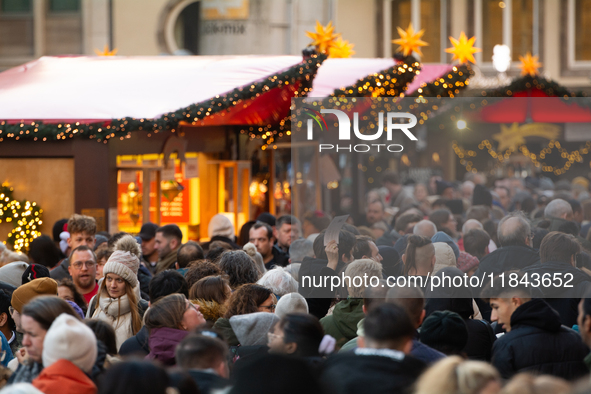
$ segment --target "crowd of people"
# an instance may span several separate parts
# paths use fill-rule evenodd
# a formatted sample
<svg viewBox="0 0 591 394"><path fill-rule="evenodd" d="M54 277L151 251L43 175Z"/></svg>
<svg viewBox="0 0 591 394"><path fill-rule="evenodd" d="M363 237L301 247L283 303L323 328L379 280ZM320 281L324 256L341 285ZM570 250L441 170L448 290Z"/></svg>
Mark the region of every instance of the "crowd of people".
<svg viewBox="0 0 591 394"><path fill-rule="evenodd" d="M333 215L320 211L308 212L301 218L263 213L237 231L227 217L218 213L208 222L208 242L183 241L184 235L178 225L143 223L139 234L98 232L94 218L77 214L55 223L52 236L42 235L31 242L27 256L10 250L0 242L0 384L2 393L88 394L103 393L323 393L327 394L384 393L506 394L519 393L581 393L590 391L591 343L591 198L587 178L555 182L545 178L489 178L471 172L461 184L433 177L428 184L402 185L396 173L386 172L381 187L366 194L365 218L352 217L335 232L327 231ZM477 287L428 285L446 276L488 278ZM572 287L531 285L527 279L535 274L572 278ZM425 281L392 286L392 278L424 277ZM494 280L509 274L517 276L511 286L501 286ZM343 275L352 279L335 287L325 284Z"/></svg>

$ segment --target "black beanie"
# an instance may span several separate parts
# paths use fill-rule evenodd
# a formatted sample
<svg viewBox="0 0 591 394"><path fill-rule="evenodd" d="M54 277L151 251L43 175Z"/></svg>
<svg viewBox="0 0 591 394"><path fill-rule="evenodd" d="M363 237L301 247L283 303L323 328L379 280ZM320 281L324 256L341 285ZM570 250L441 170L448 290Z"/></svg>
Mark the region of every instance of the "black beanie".
<svg viewBox="0 0 591 394"><path fill-rule="evenodd" d="M436 180L436 191L437 195L441 196L447 188L453 188L453 185L450 183L446 181L442 181Z"/></svg>
<svg viewBox="0 0 591 394"><path fill-rule="evenodd" d="M50 277L50 273L47 267L40 264L30 264L23 273L22 278L22 283L23 285L35 279L46 277Z"/></svg>
<svg viewBox="0 0 591 394"><path fill-rule="evenodd" d="M271 214L267 212L263 212L258 216L256 220L267 224L271 226L272 227L276 225L276 217Z"/></svg>
<svg viewBox="0 0 591 394"><path fill-rule="evenodd" d="M426 345L441 351L446 354L459 354L466 345L468 338L468 332L466 324L462 318L457 313L449 311L435 311L424 320L420 330L420 341Z"/></svg>
<svg viewBox="0 0 591 394"><path fill-rule="evenodd" d="M473 194L472 206L483 205L488 207L492 207L493 200L492 195L489 190L485 187L479 184L477 184L474 189Z"/></svg>

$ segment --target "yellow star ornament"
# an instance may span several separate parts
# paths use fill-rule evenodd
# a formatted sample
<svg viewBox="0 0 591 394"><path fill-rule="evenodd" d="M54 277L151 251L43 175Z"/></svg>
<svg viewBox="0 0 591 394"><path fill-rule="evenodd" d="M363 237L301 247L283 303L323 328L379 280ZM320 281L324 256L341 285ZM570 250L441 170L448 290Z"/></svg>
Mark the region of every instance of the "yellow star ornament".
<svg viewBox="0 0 591 394"><path fill-rule="evenodd" d="M399 45L397 52L402 51L404 56L409 56L414 50L419 56L423 56L423 55L419 47L426 46L429 44L421 40L424 33L424 28L415 33L411 22L409 26L406 30L404 30L398 26L397 28L400 38L392 41L392 43Z"/></svg>
<svg viewBox="0 0 591 394"><path fill-rule="evenodd" d="M347 40L343 40L340 36L333 44L333 45L329 47L328 52L330 58L348 58L352 56L356 52L352 49L354 46L354 44L350 44Z"/></svg>
<svg viewBox="0 0 591 394"><path fill-rule="evenodd" d="M111 51L109 49L108 45L105 45L103 51L101 52L100 50L96 49L95 48L95 53L99 56L115 56L118 50L117 48L116 48Z"/></svg>
<svg viewBox="0 0 591 394"><path fill-rule="evenodd" d="M473 46L475 41L475 37L468 39L464 32L462 31L458 40L450 36L449 38L453 47L454 48L448 48L444 51L453 54L452 61L458 59L460 64L463 64L469 62L475 63L474 53L481 52L481 48L476 48Z"/></svg>
<svg viewBox="0 0 591 394"><path fill-rule="evenodd" d="M538 69L543 65L538 62L539 56L532 56L530 52L528 52L525 57L519 55L519 59L521 63L518 67L521 69L521 75L525 75L536 76L538 73Z"/></svg>
<svg viewBox="0 0 591 394"><path fill-rule="evenodd" d="M311 44L317 47L318 51L322 53L326 53L331 46L333 45L335 40L340 37L340 34L334 34L334 26L332 26L332 22L329 22L325 27L321 25L319 21L316 21L316 32L307 31L306 35L313 40Z"/></svg>

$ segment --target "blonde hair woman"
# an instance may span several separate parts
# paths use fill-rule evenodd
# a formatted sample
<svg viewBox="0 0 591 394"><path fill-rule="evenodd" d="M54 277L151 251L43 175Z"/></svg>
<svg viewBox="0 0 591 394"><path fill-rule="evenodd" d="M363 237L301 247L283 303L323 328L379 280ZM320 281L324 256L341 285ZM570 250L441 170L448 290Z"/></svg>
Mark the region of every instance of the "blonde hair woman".
<svg viewBox="0 0 591 394"><path fill-rule="evenodd" d="M433 393L435 387L438 394L498 394L501 388L501 383L500 376L497 370L489 364L481 361L464 361L460 356L452 356L441 360L429 368L420 378L417 382L415 394L429 394Z"/></svg>
<svg viewBox="0 0 591 394"><path fill-rule="evenodd" d="M141 329L143 315L148 306L140 296L139 282L137 276L140 262L137 256L140 247L132 236L126 235L116 243L115 250L109 258L103 269L104 278L100 283L99 291L90 303L87 317L100 319L112 325L116 334L117 350L124 341L133 336Z"/></svg>

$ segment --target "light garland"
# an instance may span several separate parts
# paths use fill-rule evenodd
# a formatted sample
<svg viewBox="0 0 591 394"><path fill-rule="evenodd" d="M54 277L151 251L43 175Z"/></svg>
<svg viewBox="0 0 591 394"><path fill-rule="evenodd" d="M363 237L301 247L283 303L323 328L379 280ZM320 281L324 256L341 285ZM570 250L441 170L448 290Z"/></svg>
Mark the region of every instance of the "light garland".
<svg viewBox="0 0 591 394"><path fill-rule="evenodd" d="M13 198L14 189L5 183L0 186L0 224L4 221L8 223L12 222L14 227L8 235L6 243L10 244L15 251L27 252L31 241L41 235L38 230L42 223L42 215L43 211L35 202L25 201L19 202Z"/></svg>
<svg viewBox="0 0 591 394"><path fill-rule="evenodd" d="M552 140L537 154L531 152L525 144L520 145L517 149L537 167L541 169L543 172L552 173L556 175L561 175L567 172L575 162L580 163L584 162L583 157L591 152L591 141L586 142L585 146L571 152L569 152L561 146L559 141ZM481 150L486 149L488 153L496 162L494 167L489 171L492 173L501 165L508 160L515 150L509 148L503 152L498 152L494 150L489 140L484 140L477 146ZM473 150L467 150L458 146L457 141L452 141L452 148L457 157L460 159L460 164L463 165L468 172L477 172L473 162L470 158L477 158L477 153ZM566 163L561 167L548 165L543 160L555 149L560 152L561 158L566 159Z"/></svg>

